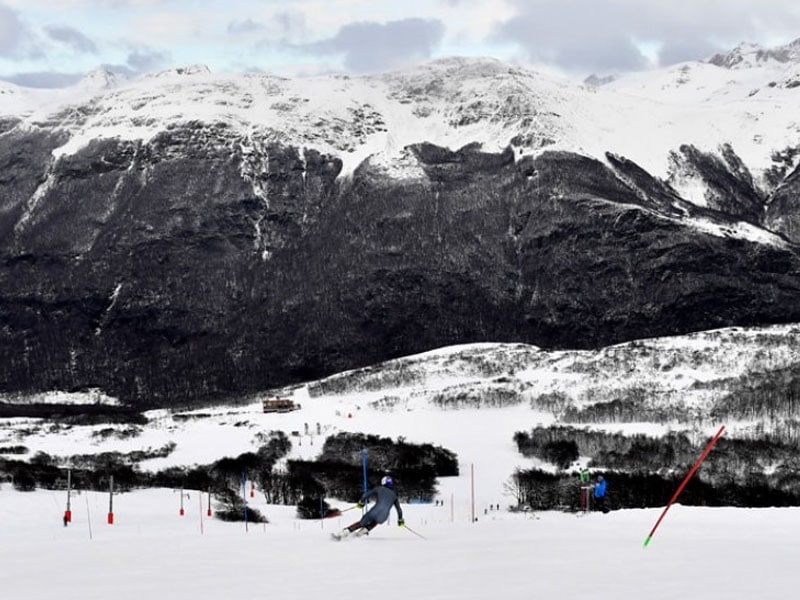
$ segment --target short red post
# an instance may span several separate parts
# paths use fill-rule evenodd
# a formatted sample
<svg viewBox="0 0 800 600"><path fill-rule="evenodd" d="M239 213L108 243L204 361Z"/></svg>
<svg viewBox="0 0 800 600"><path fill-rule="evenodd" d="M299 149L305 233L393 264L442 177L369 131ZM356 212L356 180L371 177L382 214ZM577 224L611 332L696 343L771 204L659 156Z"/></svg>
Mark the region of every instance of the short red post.
<svg viewBox="0 0 800 600"><path fill-rule="evenodd" d="M109 482L109 509L107 517L107 522L110 526L114 523L113 502L113 475L111 475Z"/></svg>
<svg viewBox="0 0 800 600"><path fill-rule="evenodd" d="M71 469L67 469L67 494L66 509L64 515L64 522L65 526L69 523L71 523L72 512L71 509Z"/></svg>

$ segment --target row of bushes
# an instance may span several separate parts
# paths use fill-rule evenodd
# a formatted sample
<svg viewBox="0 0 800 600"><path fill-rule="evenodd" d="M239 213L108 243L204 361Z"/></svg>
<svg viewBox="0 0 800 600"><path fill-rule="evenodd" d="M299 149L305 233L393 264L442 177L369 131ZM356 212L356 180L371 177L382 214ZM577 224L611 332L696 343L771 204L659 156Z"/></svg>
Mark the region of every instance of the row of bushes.
<svg viewBox="0 0 800 600"><path fill-rule="evenodd" d="M685 434L671 432L661 438L639 435L627 436L620 433L613 433L563 426L537 427L529 432L517 432L514 436L514 440L522 456L539 458L565 468L580 456L592 457L593 463L611 469L627 471L657 471L664 468L674 468L693 461L698 451Z"/></svg>
<svg viewBox="0 0 800 600"><path fill-rule="evenodd" d="M362 449L366 449L368 466L376 471L397 472L430 471L439 476L449 476L458 475L458 463L456 455L452 451L430 444L410 444L401 437L395 442L390 438L360 433L342 432L334 436L329 436L324 443L319 460L323 462L341 462L348 465L360 467L362 463Z"/></svg>
<svg viewBox="0 0 800 600"><path fill-rule="evenodd" d="M10 403L0 402L0 419L13 418L31 418L44 419L64 424L88 426L106 423L140 425L146 424L147 420L141 412L130 407L98 404L18 403Z"/></svg>
<svg viewBox="0 0 800 600"><path fill-rule="evenodd" d="M590 466L613 471L622 477L632 473L646 473L669 482L672 478L686 473L697 458L708 440L704 438L693 442L687 434L671 432L660 438L641 435L626 436L620 433L611 433L560 426L534 428L531 432L516 432L514 439L520 452L527 457L534 457L555 465L565 471L581 456L590 458ZM733 494L740 498L753 498L753 502L760 502L757 498L771 498L780 503L800 496L800 457L797 446L774 439L744 439L721 437L708 460L704 462L697 477L723 497ZM627 506L636 506L621 498Z"/></svg>
<svg viewBox="0 0 800 600"><path fill-rule="evenodd" d="M766 373L750 373L743 376L732 385L729 393L715 402L710 412L710 418L721 421L732 419L757 419L782 421L800 418L800 362L789 367L772 370ZM800 429L794 429L793 439L788 441L800 442Z"/></svg>
<svg viewBox="0 0 800 600"><path fill-rule="evenodd" d="M753 359L755 365L760 365L763 371L754 370L735 377L693 382L690 391L700 391L713 402L711 408L684 404L681 390L659 384L655 379L647 383L637 382L623 385L613 380L591 386L574 397L559 391L530 396L531 408L551 413L562 423L628 423L635 422L701 424L738 420L758 420L770 423L774 433L789 443L800 443L800 361L777 369L769 367L768 353L759 359ZM672 361L687 362L684 355L660 351L658 357L669 364L651 365L656 371L661 368L674 369ZM617 360L630 361L630 369L641 367L644 358L633 356L615 357L608 369L621 370ZM596 371L598 364L576 362L571 368L573 372L586 375ZM636 342L627 346L629 353L636 349ZM692 365L697 360L688 360ZM793 426L787 427L787 421Z"/></svg>
<svg viewBox="0 0 800 600"><path fill-rule="evenodd" d="M355 502L363 492L362 448L367 450L369 467L367 473L367 485L377 485L385 472L392 472L401 500L431 500L435 494L437 477L458 474L456 457L452 452L426 444L419 446L400 440L355 434L341 434L326 441L320 459L315 461L288 460L280 469L275 466L291 450L291 443L283 432L273 432L261 438L262 445L257 451L220 459L209 465L169 468L153 473L141 471L138 466L139 461L158 453L110 453L72 457L71 480L74 489L107 490L112 475L117 492L144 487L181 488L212 491L219 505L218 515L229 520L244 519L244 504L240 493L244 475L257 482L269 503L298 506L299 517L318 518L331 510L324 498L329 497ZM48 489L66 489L67 472L59 458L40 453L28 462L17 460L0 460L0 476L12 481L16 489L26 491L40 487ZM249 518L255 522L261 517L250 511ZM164 447L158 455L171 452L172 447Z"/></svg>
<svg viewBox="0 0 800 600"><path fill-rule="evenodd" d="M786 491L779 489L758 478L743 484L729 482L721 485L715 485L695 476L690 480L680 496L679 502L684 505L750 507L795 506L800 505L800 491ZM557 509L575 511L580 510L580 484L577 474L559 473L555 474L533 469L514 472L510 487L519 508L537 510ZM683 475L661 475L654 473L632 473L604 472L607 483L607 504L611 509L661 507L665 506L679 485Z"/></svg>

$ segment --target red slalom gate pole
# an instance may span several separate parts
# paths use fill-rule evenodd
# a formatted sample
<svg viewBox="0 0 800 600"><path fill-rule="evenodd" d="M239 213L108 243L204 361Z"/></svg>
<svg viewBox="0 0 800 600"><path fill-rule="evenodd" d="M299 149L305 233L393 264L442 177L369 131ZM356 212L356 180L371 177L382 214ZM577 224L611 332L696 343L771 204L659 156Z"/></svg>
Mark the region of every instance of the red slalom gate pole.
<svg viewBox="0 0 800 600"><path fill-rule="evenodd" d="M725 427L721 426L719 430L707 445L693 466L684 478L658 519L644 542L643 546L647 547L651 540L654 534L670 507L676 500L685 487L688 482L723 434Z"/></svg>
<svg viewBox="0 0 800 600"><path fill-rule="evenodd" d="M107 522L110 526L114 523L113 500L113 475L111 475L109 481L109 508L107 516Z"/></svg>

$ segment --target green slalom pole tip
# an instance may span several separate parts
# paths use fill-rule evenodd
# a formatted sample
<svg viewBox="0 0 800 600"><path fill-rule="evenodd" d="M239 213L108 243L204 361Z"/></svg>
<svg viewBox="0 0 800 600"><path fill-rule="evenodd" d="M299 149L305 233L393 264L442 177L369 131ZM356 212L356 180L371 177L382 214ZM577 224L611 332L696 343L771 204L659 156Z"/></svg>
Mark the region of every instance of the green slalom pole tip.
<svg viewBox="0 0 800 600"><path fill-rule="evenodd" d="M652 536L648 536L644 542L642 546L646 548L649 544L652 538Z"/></svg>

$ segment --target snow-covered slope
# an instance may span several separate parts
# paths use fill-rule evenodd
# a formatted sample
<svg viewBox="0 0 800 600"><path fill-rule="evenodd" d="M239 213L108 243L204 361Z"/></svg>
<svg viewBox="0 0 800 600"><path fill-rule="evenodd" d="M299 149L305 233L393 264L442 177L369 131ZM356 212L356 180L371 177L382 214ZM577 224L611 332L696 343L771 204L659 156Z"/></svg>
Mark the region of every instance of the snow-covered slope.
<svg viewBox="0 0 800 600"><path fill-rule="evenodd" d="M786 62L756 61L751 67L731 69L711 63L687 63L662 70L625 76L599 88L511 66L492 59L448 58L403 71L368 77L333 76L290 80L263 74L231 75L213 74L201 66L175 69L127 82L96 73L73 90L28 90L6 85L0 93L0 115L24 115L29 123L46 123L69 131L71 140L55 152L68 155L99 136L146 140L175 124L197 121L226 124L243 139L256 133L271 140L331 153L343 159L345 175L369 155L384 154L386 162L403 157L404 146L425 141L454 149L476 141L489 151L513 145L520 156L558 148L602 159L607 150L628 157L656 176L668 175L668 153L683 144L693 144L702 150L715 151L722 143L729 143L756 175L771 165L771 153L797 143L800 94L794 93L800 65L790 53ZM77 103L81 109L65 109Z"/></svg>
<svg viewBox="0 0 800 600"><path fill-rule="evenodd" d="M271 430L285 431L293 443L290 458L313 459L319 455L324 439L339 432L359 432L404 439L412 443L441 445L457 454L463 470L473 468L481 502L498 502L515 468L548 467L521 455L513 442L514 434L541 425L565 424L602 431L661 436L669 432L684 432L699 443L717 431L720 423L712 408L719 406L738 379L777 372L800 364L800 328L791 325L766 328L735 328L620 344L597 351L547 351L524 344L477 344L445 348L335 375L326 379L276 392L297 402L302 409L284 414L263 414L260 400L276 390L257 396L249 403L179 412L162 410L147 412L147 425L78 426L23 419L4 420L0 435L0 447L25 446L30 456L42 452L62 460L74 455L155 450L175 446L164 456L143 461L142 468L155 471L169 467L212 463L220 458L257 450ZM752 439L762 435L795 440L799 421L776 408L773 420L731 417L726 423L729 438ZM662 414L661 422L620 420L580 424L564 415L631 397L643 415ZM94 394L86 397L98 403L112 400ZM64 398L52 397L50 402L62 402Z"/></svg>
<svg viewBox="0 0 800 600"><path fill-rule="evenodd" d="M385 600L482 600L500 594L507 600L547 599L582 600L588 597L612 597L616 600L672 600L676 598L781 599L796 587L796 558L800 544L792 532L800 515L797 508L759 510L674 506L661 524L652 544L643 550L642 541L659 516L661 508L627 510L576 518L575 514L550 512L535 515L493 510L471 524L465 501L470 490L465 476L446 506L403 505L406 524L426 540L396 526L394 517L365 537L345 543L330 543L330 533L350 523L352 513L321 521L297 520L294 508L264 504L260 492L248 504L268 517L269 524L227 523L204 515L204 497L187 490L185 515L179 516L180 490L140 490L114 496L115 524L107 525L108 493L85 491L73 498L71 526L60 525L67 494L63 491L16 492L7 485L0 490L4 521L0 544L6 597L47 600L63 595L84 600L136 600L146 597L180 600L215 600L226 597L261 597L340 600L371 591Z"/></svg>

